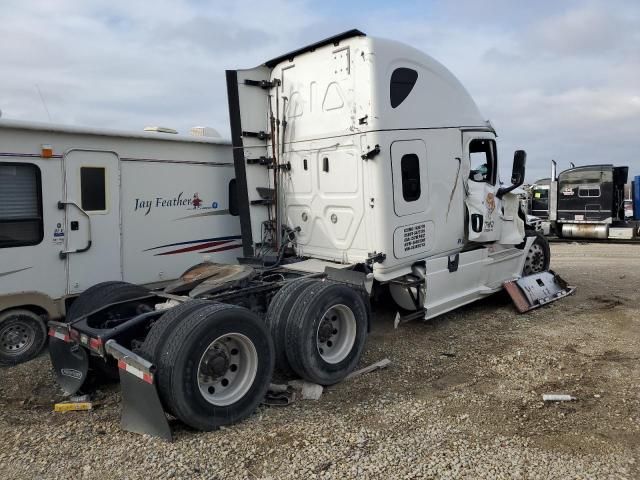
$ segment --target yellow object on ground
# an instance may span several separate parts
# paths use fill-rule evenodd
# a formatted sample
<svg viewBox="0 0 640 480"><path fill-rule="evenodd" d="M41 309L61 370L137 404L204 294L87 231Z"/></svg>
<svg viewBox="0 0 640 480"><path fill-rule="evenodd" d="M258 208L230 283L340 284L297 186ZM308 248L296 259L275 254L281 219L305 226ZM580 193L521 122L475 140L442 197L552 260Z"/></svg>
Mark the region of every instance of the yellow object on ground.
<svg viewBox="0 0 640 480"><path fill-rule="evenodd" d="M62 403L58 403L54 405L54 412L80 411L92 410L92 402L64 402Z"/></svg>

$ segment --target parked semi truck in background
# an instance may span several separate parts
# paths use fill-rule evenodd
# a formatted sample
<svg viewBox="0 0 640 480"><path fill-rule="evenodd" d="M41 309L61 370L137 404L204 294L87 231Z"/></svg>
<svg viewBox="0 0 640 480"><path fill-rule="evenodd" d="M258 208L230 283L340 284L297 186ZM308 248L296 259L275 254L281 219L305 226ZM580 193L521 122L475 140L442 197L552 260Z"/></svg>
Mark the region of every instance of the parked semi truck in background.
<svg viewBox="0 0 640 480"><path fill-rule="evenodd" d="M552 160L552 172L549 190L549 219L553 229L558 236L564 238L616 239L631 240L638 236L638 224L627 219L625 213L625 189L628 179L628 167L608 164L580 166L568 169L556 174L556 163Z"/></svg>
<svg viewBox="0 0 640 480"><path fill-rule="evenodd" d="M0 363L13 364L30 359L41 351L47 337L46 321L63 318L68 306L78 294L101 282L120 280L150 286L161 285L176 278L205 252L218 262L233 262L241 251L239 219L230 200L235 188L231 145L217 136L203 136L207 129L195 128L192 135L109 130L6 120L0 122Z"/></svg>
<svg viewBox="0 0 640 480"><path fill-rule="evenodd" d="M209 430L241 420L252 413L265 396L275 365L279 370L328 386L342 380L358 365L371 325L371 297L386 288L398 306L396 325L414 319L429 319L508 287L520 307L533 308L570 293L565 284L549 271L549 246L541 235L528 231L515 190L524 180L526 153L516 151L510 184L499 182L495 130L483 118L467 91L445 67L420 51L394 41L372 38L355 29L271 60L254 69L226 71L233 150L243 253L237 266L205 262L188 271L169 291L151 291L122 282L109 282L84 292L71 307L66 323L50 322L50 354L60 384L70 393L79 390L94 368L118 367L123 390L123 428L171 438L166 411L196 429Z"/></svg>

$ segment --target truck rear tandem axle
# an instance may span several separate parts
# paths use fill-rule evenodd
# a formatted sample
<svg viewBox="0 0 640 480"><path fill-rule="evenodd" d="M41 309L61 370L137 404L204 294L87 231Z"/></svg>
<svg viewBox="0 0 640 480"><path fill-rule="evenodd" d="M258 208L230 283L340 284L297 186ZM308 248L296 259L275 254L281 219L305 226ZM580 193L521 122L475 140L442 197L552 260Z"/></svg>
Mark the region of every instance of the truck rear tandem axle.
<svg viewBox="0 0 640 480"><path fill-rule="evenodd" d="M241 420L252 413L265 396L276 364L280 371L323 385L337 383L352 371L360 358L369 328L370 309L366 273L353 270L329 269L324 273L307 273L275 268L259 269L244 265L209 265L200 266L200 281L183 281L181 286L189 288L191 294L208 281L212 291L197 299L172 293L151 291L123 282L108 282L96 286L78 299L79 308L70 310L67 323L49 321L50 355L60 385L67 394L73 394L100 374L114 377L118 371L122 390L122 427L126 430L172 439L165 411L196 429L209 430Z"/></svg>

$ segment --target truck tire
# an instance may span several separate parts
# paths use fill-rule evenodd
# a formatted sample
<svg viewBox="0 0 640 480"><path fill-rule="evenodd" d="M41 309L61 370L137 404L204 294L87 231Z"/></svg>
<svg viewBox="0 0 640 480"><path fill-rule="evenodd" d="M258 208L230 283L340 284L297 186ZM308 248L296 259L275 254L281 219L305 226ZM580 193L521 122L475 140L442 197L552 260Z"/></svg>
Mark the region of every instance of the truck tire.
<svg viewBox="0 0 640 480"><path fill-rule="evenodd" d="M0 365L14 365L25 362L34 358L42 351L47 339L47 331L43 318L34 312L26 309L12 309L0 313Z"/></svg>
<svg viewBox="0 0 640 480"><path fill-rule="evenodd" d="M527 232L527 236L534 236L536 237L528 252L527 252L523 269L523 276L527 276L545 271L549 269L551 255L548 240L539 232L532 231Z"/></svg>
<svg viewBox="0 0 640 480"><path fill-rule="evenodd" d="M163 402L177 418L195 429L207 431L242 420L251 414L262 401L269 385L274 367L273 345L265 324L253 313L247 309L233 305L213 304L197 309L184 317L163 344L157 371L159 392Z"/></svg>
<svg viewBox="0 0 640 480"><path fill-rule="evenodd" d="M111 303L139 297L149 293L147 288L137 285L120 281L110 281L97 284L93 286L81 293L68 310L66 316L67 321L72 321L101 307Z"/></svg>
<svg viewBox="0 0 640 480"><path fill-rule="evenodd" d="M146 337L136 353L152 363L157 363L160 353L160 349L178 323L190 313L204 305L212 304L210 301L202 300L190 300L170 309L159 317L152 325Z"/></svg>
<svg viewBox="0 0 640 480"><path fill-rule="evenodd" d="M288 360L293 370L304 379L323 385L335 384L345 378L358 364L366 341L368 329L368 309L363 296L355 289L346 285L329 281L325 281L312 285L301 293L297 303L288 317L286 328L286 352Z"/></svg>
<svg viewBox="0 0 640 480"><path fill-rule="evenodd" d="M265 318L265 322L270 332L274 344L275 358L275 368L284 374L289 375L293 373L286 356L286 326L289 315L292 309L298 300L302 292L313 284L320 282L316 279L304 278L292 281L279 290L269 305Z"/></svg>

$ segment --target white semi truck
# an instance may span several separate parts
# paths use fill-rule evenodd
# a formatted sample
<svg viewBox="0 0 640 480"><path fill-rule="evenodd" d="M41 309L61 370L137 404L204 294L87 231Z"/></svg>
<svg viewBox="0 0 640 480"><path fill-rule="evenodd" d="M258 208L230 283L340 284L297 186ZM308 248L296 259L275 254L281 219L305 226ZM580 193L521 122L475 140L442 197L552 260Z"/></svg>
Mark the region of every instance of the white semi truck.
<svg viewBox="0 0 640 480"><path fill-rule="evenodd" d="M192 135L124 131L80 127L2 119L0 123L0 364L13 364L30 359L41 351L47 337L46 321L62 319L68 306L78 294L101 282L120 280L150 286L162 285L179 277L184 270L199 260L203 251L217 262L234 262L241 250L239 219L230 210L230 194L234 194L234 173L231 145L220 137L203 136L204 128L196 128Z"/></svg>
<svg viewBox="0 0 640 480"><path fill-rule="evenodd" d="M517 197L510 192L524 180L525 152L515 153L511 183L506 186L499 181L495 130L482 117L469 94L448 70L426 54L397 42L369 37L356 29L286 54L251 70L231 70L226 73L243 251L239 265L204 263L187 272L169 293L145 291L124 283L111 283L86 293L72 306L67 323L50 322L51 356L60 384L70 393L79 389L94 367L102 369L118 364L122 388L124 429L171 438L165 411L196 429L210 430L248 417L265 396L274 367L326 386L340 381L354 369L360 359L370 327L370 298L381 289L389 289L398 307L397 324L416 318L428 319L506 288L522 311L567 295L571 291L549 268L549 248L543 236L527 230Z"/></svg>

